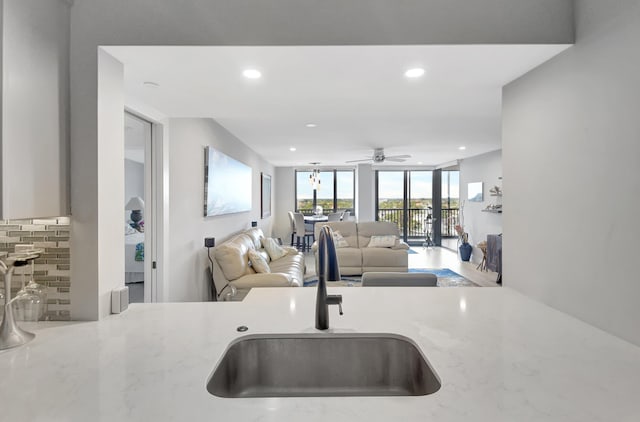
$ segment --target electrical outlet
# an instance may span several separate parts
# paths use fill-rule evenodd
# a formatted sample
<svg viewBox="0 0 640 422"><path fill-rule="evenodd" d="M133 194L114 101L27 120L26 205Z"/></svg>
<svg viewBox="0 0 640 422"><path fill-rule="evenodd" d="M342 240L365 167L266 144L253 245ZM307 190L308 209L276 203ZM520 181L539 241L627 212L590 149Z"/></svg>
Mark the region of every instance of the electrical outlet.
<svg viewBox="0 0 640 422"><path fill-rule="evenodd" d="M208 248L216 247L215 246L215 238L211 237L208 237L204 239L204 246Z"/></svg>

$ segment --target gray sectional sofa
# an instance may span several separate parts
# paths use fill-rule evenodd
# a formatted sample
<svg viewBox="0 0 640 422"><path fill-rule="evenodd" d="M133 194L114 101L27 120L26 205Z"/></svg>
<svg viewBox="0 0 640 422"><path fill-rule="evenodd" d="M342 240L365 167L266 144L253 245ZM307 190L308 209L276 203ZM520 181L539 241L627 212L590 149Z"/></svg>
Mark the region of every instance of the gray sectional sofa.
<svg viewBox="0 0 640 422"><path fill-rule="evenodd" d="M396 224L388 222L366 222L342 221L338 222L317 223L315 227L315 236L317 240L320 229L326 224L334 231L339 232L346 242L342 247L336 244L336 249L341 275L359 275L365 272L408 272L408 245L400 240L400 234ZM392 234L396 239L392 247L370 247L372 236L387 236ZM317 241L311 248L317 256Z"/></svg>

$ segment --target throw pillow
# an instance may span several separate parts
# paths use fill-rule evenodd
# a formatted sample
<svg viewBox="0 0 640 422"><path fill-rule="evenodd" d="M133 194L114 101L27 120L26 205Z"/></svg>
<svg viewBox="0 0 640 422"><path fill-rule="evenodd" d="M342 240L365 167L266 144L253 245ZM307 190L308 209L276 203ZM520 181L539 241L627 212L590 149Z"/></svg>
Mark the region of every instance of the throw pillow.
<svg viewBox="0 0 640 422"><path fill-rule="evenodd" d="M396 241L393 247L391 248L394 250L409 250L410 248L408 244L404 242L399 239L396 239Z"/></svg>
<svg viewBox="0 0 640 422"><path fill-rule="evenodd" d="M249 250L248 253L249 260L254 270L258 273L270 273L271 271L266 260L258 251L254 250Z"/></svg>
<svg viewBox="0 0 640 422"><path fill-rule="evenodd" d="M287 251L282 248L275 239L271 238L267 238L263 239L264 246L265 251L266 250L270 257L272 261L279 259L287 255Z"/></svg>
<svg viewBox="0 0 640 422"><path fill-rule="evenodd" d="M337 230L333 232L334 243L336 248L340 248L349 247L348 243L341 234L341 233Z"/></svg>
<svg viewBox="0 0 640 422"><path fill-rule="evenodd" d="M381 248L392 247L395 245L396 237L395 235L385 235L381 236L372 236L369 243L366 247L375 248Z"/></svg>
<svg viewBox="0 0 640 422"><path fill-rule="evenodd" d="M282 246L282 247L285 251L287 255L294 255L299 253L298 249L294 248L296 247L286 246Z"/></svg>
<svg viewBox="0 0 640 422"><path fill-rule="evenodd" d="M267 251L263 248L262 249L258 249L257 251L264 259L267 263L270 261L270 256L269 256Z"/></svg>

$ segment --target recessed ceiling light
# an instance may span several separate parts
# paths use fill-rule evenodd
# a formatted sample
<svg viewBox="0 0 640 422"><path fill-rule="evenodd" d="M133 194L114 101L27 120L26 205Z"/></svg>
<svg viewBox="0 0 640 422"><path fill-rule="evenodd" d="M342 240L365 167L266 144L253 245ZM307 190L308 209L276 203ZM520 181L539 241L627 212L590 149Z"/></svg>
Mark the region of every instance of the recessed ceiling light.
<svg viewBox="0 0 640 422"><path fill-rule="evenodd" d="M295 147L291 147L288 149L292 152L296 151L296 148Z"/></svg>
<svg viewBox="0 0 640 422"><path fill-rule="evenodd" d="M261 78L262 75L260 71L256 69L245 69L242 73L244 77L248 78L249 79L257 79Z"/></svg>
<svg viewBox="0 0 640 422"><path fill-rule="evenodd" d="M305 126L309 128L313 128L317 127L317 124L313 123L309 123L305 125Z"/></svg>
<svg viewBox="0 0 640 422"><path fill-rule="evenodd" d="M466 150L466 146L460 146L458 149L462 151L462 150Z"/></svg>
<svg viewBox="0 0 640 422"><path fill-rule="evenodd" d="M147 81L143 82L143 84L145 87L153 88L157 88L161 86L157 83L152 81Z"/></svg>
<svg viewBox="0 0 640 422"><path fill-rule="evenodd" d="M413 68L407 70L404 75L408 78L418 78L424 75L426 69L422 68Z"/></svg>
<svg viewBox="0 0 640 422"><path fill-rule="evenodd" d="M420 161L416 164L421 165L424 163L421 161Z"/></svg>

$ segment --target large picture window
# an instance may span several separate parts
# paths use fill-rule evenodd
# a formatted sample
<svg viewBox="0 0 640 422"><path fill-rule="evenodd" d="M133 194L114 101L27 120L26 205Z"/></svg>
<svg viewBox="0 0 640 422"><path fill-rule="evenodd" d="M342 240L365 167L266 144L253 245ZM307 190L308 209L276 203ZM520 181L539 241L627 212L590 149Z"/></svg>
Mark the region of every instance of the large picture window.
<svg viewBox="0 0 640 422"><path fill-rule="evenodd" d="M319 174L320 183L316 192L316 201L317 205L322 207L324 214L345 210L349 210L353 211L354 206L355 188L355 179L353 170L321 170ZM296 211L305 214L313 214L313 187L309 180L313 171L295 171L296 191Z"/></svg>

